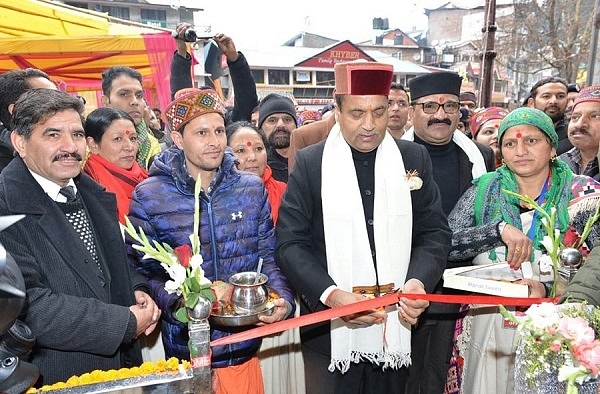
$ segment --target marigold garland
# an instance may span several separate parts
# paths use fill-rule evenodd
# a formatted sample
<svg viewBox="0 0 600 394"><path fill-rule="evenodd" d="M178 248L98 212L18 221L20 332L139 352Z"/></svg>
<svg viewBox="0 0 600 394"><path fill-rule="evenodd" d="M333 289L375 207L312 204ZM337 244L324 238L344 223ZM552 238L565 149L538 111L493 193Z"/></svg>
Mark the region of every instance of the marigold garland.
<svg viewBox="0 0 600 394"><path fill-rule="evenodd" d="M122 368L118 370L108 370L106 371L96 370L77 376L72 376L65 382L58 382L51 385L44 386L39 389L31 388L25 394L37 394L43 392L54 390L74 387L83 385L99 383L148 375L159 373L170 372L184 371L188 370L191 366L190 362L186 360L182 360L180 365L180 360L172 356L169 360L160 359L155 362L145 362L138 367L126 368Z"/></svg>

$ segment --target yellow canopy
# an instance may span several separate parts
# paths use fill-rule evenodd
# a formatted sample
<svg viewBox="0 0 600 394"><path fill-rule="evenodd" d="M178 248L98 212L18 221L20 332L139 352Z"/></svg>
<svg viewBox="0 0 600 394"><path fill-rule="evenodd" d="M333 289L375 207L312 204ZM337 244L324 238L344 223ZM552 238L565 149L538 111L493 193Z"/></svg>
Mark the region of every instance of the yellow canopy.
<svg viewBox="0 0 600 394"><path fill-rule="evenodd" d="M0 73L10 70L29 67L37 68L45 71L67 91L99 90L102 72L109 67L117 65L125 65L136 69L142 73L145 87L152 90L164 85L164 79L169 77L162 74L161 81L155 81L157 66L168 73L170 63L175 44L167 30L115 19L106 14L77 8L45 0L1 0L0 5ZM166 91L167 102L170 93ZM157 92L160 97L162 92Z"/></svg>

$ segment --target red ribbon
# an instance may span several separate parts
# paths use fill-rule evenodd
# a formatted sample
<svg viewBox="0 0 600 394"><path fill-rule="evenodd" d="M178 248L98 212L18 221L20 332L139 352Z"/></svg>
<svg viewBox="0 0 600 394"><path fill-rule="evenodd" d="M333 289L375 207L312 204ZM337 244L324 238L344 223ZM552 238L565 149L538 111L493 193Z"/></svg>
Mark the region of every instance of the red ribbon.
<svg viewBox="0 0 600 394"><path fill-rule="evenodd" d="M308 325L377 308L398 303L400 298L427 300L431 302L458 304L483 304L513 306L527 306L544 302L557 302L559 298L516 298L482 295L467 295L421 294L410 294L398 292L374 298L301 316L269 324L221 338L211 342L211 347L231 344L281 332L294 328Z"/></svg>

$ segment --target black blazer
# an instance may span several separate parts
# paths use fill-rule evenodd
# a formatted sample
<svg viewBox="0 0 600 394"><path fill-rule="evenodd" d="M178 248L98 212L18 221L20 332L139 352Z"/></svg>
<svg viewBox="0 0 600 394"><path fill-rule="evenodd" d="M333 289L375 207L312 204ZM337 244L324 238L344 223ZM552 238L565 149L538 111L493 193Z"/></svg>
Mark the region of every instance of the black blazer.
<svg viewBox="0 0 600 394"><path fill-rule="evenodd" d="M318 299L328 287L335 284L327 272L322 205L321 200L322 158L325 141L297 151L296 163L290 175L286 191L282 199L276 231L277 238L276 259L282 270L301 297L301 314L305 314L326 308ZM423 282L427 292L431 292L442 275L450 248L451 235L446 218L442 210L439 190L432 177L430 156L424 147L411 141L396 140L404 161L404 165L407 170L417 170L423 181L422 189L411 191L413 218L413 237L411 257L406 279L417 278ZM329 321L315 326L301 328L303 344L325 354L330 353Z"/></svg>
<svg viewBox="0 0 600 394"><path fill-rule="evenodd" d="M0 215L25 214L25 218L0 233L0 241L16 261L24 276L27 292L27 303L20 317L36 336L37 342L32 353L31 362L39 366L43 384L49 384L96 369L117 369L127 364L123 361L126 357L133 365L142 362L139 346L123 345L130 317L129 306L135 304L133 289L144 285L145 281L131 270L127 262L124 243L117 220L115 196L83 174L74 179L79 193L88 211L96 239L96 245L103 259L105 282L103 287L95 262L58 205L47 195L28 170L21 158L17 157L0 173Z"/></svg>

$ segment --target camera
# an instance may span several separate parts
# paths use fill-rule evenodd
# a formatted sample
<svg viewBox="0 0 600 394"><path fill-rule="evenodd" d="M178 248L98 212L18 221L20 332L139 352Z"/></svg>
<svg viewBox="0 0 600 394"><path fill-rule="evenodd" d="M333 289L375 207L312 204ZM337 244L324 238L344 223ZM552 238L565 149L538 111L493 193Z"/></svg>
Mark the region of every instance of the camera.
<svg viewBox="0 0 600 394"><path fill-rule="evenodd" d="M212 38L212 36L206 34L202 36L198 36L197 32L192 28L187 28L184 33L184 38L182 39L186 42L195 42L199 40L207 40ZM180 38L178 37L177 31L172 31L172 36L176 39Z"/></svg>
<svg viewBox="0 0 600 394"><path fill-rule="evenodd" d="M24 392L36 382L39 376L39 371L38 367L26 361L35 343L35 337L29 328L17 318L25 303L25 283L22 275L14 259L0 244L0 393L13 394L19 394ZM0 231L23 217L16 215L18 219L7 217L0 217Z"/></svg>

